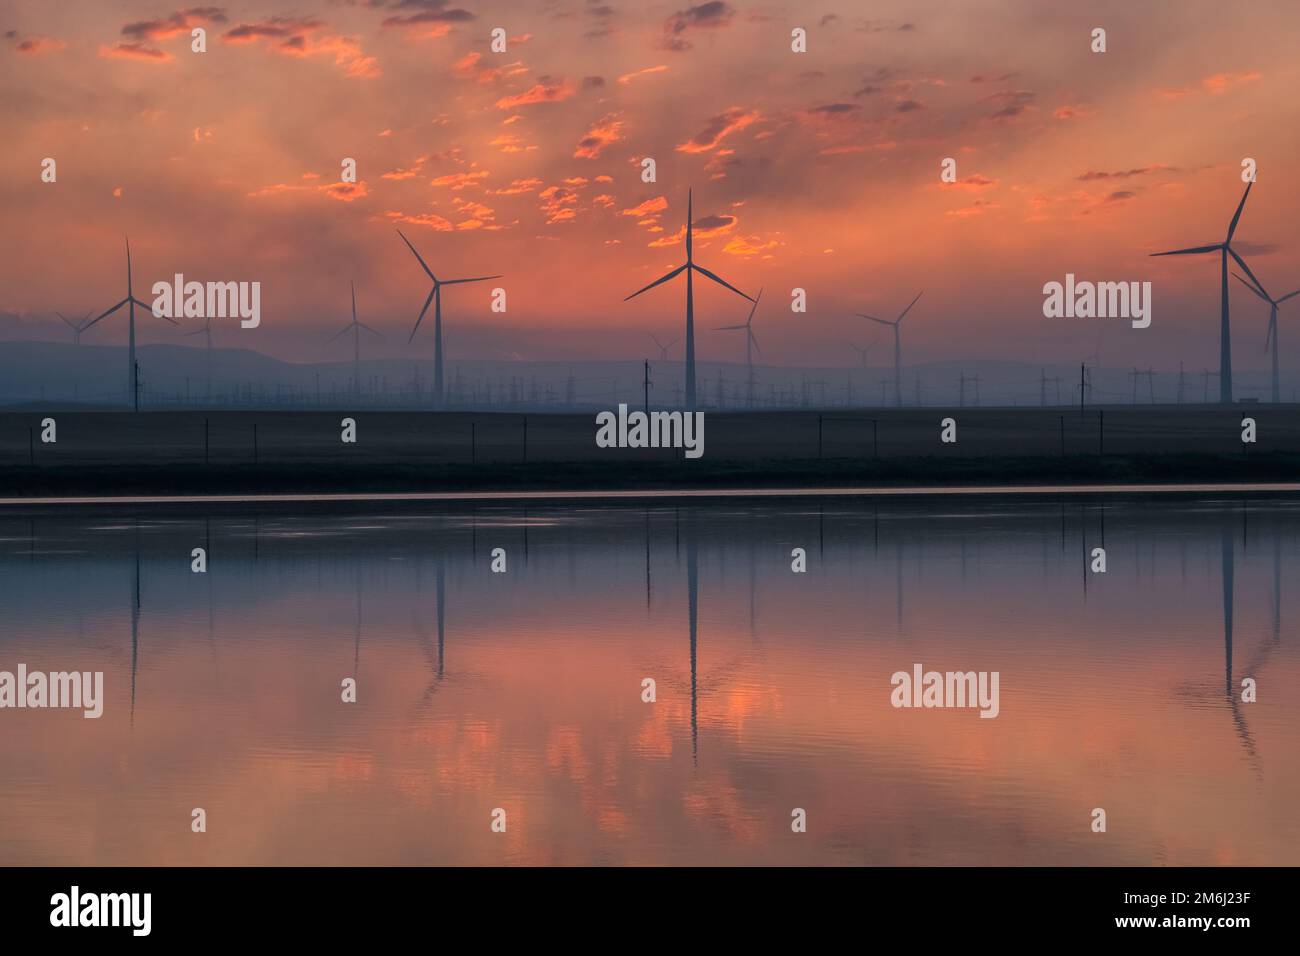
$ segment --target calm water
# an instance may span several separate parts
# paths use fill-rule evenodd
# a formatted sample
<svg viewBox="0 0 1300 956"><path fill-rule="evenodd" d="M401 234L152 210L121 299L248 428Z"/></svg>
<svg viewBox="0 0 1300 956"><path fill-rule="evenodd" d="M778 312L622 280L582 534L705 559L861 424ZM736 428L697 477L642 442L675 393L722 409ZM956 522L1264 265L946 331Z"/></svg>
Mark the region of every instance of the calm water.
<svg viewBox="0 0 1300 956"><path fill-rule="evenodd" d="M577 863L870 864L1300 864L1300 607L1293 587L1300 564L1300 498L1243 499L1217 498L790 500L625 504L420 504L267 512L57 511L0 515L0 670L103 670L107 703L99 721L71 711L0 710L0 864L414 864ZM890 707L891 674L919 662L927 669L999 671L1001 715ZM1105 545L1108 573L1087 572L1088 552ZM209 573L190 573L190 550L208 547ZM1258 681L1258 703L1238 702L1243 677ZM190 833L191 808L207 810L208 833ZM358 679L358 703L339 700L344 677ZM791 549L807 549L807 573L791 573ZM1108 832L1090 832L1092 808L1106 808ZM808 832L790 832L794 807L807 810ZM506 549L507 573L491 573L492 549ZM506 809L507 833L490 832L491 812ZM641 702L642 678L657 681L657 702Z"/></svg>

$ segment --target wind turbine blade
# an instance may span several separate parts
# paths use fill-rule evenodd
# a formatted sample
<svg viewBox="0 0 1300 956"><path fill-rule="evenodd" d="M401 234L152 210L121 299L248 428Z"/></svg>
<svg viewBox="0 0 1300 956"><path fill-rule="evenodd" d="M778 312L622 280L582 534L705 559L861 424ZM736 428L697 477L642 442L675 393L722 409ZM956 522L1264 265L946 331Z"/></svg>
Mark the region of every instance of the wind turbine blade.
<svg viewBox="0 0 1300 956"><path fill-rule="evenodd" d="M348 332L353 328L351 323L344 327L338 332L327 340L327 344L336 340Z"/></svg>
<svg viewBox="0 0 1300 956"><path fill-rule="evenodd" d="M1246 200L1253 182L1248 182L1242 198L1231 221L1225 243L1230 243L1234 234L1243 211Z"/></svg>
<svg viewBox="0 0 1300 956"><path fill-rule="evenodd" d="M661 350L666 348L657 338L655 335L648 333L652 340Z"/></svg>
<svg viewBox="0 0 1300 956"><path fill-rule="evenodd" d="M746 322L746 326L752 325L752 320L756 310L757 306L762 294L763 289L762 286L754 300Z"/></svg>
<svg viewBox="0 0 1300 956"><path fill-rule="evenodd" d="M714 330L736 330L749 328L747 324L736 324L738 325L733 325L718 327L714 327Z"/></svg>
<svg viewBox="0 0 1300 956"><path fill-rule="evenodd" d="M493 275L491 276L468 278L444 280L440 283L444 285L453 284L460 284L502 278L502 275Z"/></svg>
<svg viewBox="0 0 1300 956"><path fill-rule="evenodd" d="M1276 301L1279 304L1297 295L1300 295L1300 288L1294 291L1285 295Z"/></svg>
<svg viewBox="0 0 1300 956"><path fill-rule="evenodd" d="M152 306L144 303L138 299L133 299L136 305L142 307L150 314L158 318L161 318L175 325L179 325L179 322L169 316L163 315L155 315Z"/></svg>
<svg viewBox="0 0 1300 956"><path fill-rule="evenodd" d="M896 324L901 322L906 315L923 294L922 290L903 311L896 320Z"/></svg>
<svg viewBox="0 0 1300 956"><path fill-rule="evenodd" d="M1170 255L1197 254L1219 251L1222 247L1222 244L1214 244L1203 246L1193 247L1151 254L1149 255L1155 257Z"/></svg>
<svg viewBox="0 0 1300 956"><path fill-rule="evenodd" d="M858 317L870 320L886 326L894 326L893 322L881 319L874 316L863 314L854 314Z"/></svg>
<svg viewBox="0 0 1300 956"><path fill-rule="evenodd" d="M749 296L708 270L696 264L691 263L691 267L705 276L709 278L746 299L752 302L755 301Z"/></svg>
<svg viewBox="0 0 1300 956"><path fill-rule="evenodd" d="M404 242L415 256L428 276L436 283L437 279L415 248L399 229L398 233Z"/></svg>
<svg viewBox="0 0 1300 956"><path fill-rule="evenodd" d="M208 330L205 328L199 328L199 329L185 333L184 334L186 337L203 334Z"/></svg>
<svg viewBox="0 0 1300 956"><path fill-rule="evenodd" d="M1266 293L1245 280L1237 273L1233 271L1232 275L1247 288L1260 298L1266 301L1270 301Z"/></svg>
<svg viewBox="0 0 1300 956"><path fill-rule="evenodd" d="M66 324L70 327L76 329L77 327L74 323L61 313L56 311L56 315Z"/></svg>
<svg viewBox="0 0 1300 956"><path fill-rule="evenodd" d="M362 329L382 339L384 337L381 333L364 323L357 322L357 325Z"/></svg>
<svg viewBox="0 0 1300 956"><path fill-rule="evenodd" d="M749 335L749 339L753 346L755 350L761 352L757 339L751 329L748 334Z"/></svg>
<svg viewBox="0 0 1300 956"><path fill-rule="evenodd" d="M634 293L626 297L623 301L627 301L662 283L673 279L687 268L687 263L675 269Z"/></svg>
<svg viewBox="0 0 1300 956"><path fill-rule="evenodd" d="M1263 290L1263 286L1243 259L1229 246L1227 249L1228 252L1260 290Z"/></svg>
<svg viewBox="0 0 1300 956"><path fill-rule="evenodd" d="M680 337L672 340L665 348L670 348L679 343L680 341Z"/></svg>
<svg viewBox="0 0 1300 956"><path fill-rule="evenodd" d="M436 290L436 286L430 292L420 312L416 322L408 339L408 345L412 341L417 331L428 308L434 297Z"/></svg>
<svg viewBox="0 0 1300 956"><path fill-rule="evenodd" d="M107 317L115 312L130 301L129 298L121 301L95 318L84 326L83 329L92 326L101 320Z"/></svg>

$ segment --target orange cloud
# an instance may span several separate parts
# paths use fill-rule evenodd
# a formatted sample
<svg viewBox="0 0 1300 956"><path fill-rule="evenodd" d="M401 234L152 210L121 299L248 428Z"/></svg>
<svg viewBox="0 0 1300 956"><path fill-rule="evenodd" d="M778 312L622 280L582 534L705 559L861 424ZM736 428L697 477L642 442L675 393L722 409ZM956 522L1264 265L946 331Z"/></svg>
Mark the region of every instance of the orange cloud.
<svg viewBox="0 0 1300 956"><path fill-rule="evenodd" d="M432 179L429 184L435 186L450 186L454 192L471 185L475 185L477 181L487 177L489 173L485 170L479 170L474 172L461 172L448 174Z"/></svg>
<svg viewBox="0 0 1300 956"><path fill-rule="evenodd" d="M638 205L630 208L621 210L621 215L637 217L639 219L649 216L656 216L668 208L668 203L665 196L659 196L645 201Z"/></svg>
<svg viewBox="0 0 1300 956"><path fill-rule="evenodd" d="M413 178L419 174L429 158L426 154L417 157L412 166L404 168L399 168L382 174L381 178L398 181Z"/></svg>
<svg viewBox="0 0 1300 956"><path fill-rule="evenodd" d="M132 59L147 62L161 63L170 61L174 59L170 53L143 45L139 43L119 43L111 47L100 45L99 50L99 56L105 58L111 58Z"/></svg>
<svg viewBox="0 0 1300 956"><path fill-rule="evenodd" d="M525 92L505 97L496 102L496 108L503 110L513 109L521 106L560 101L572 97L576 91L573 85L566 80L562 80L553 83L539 82Z"/></svg>
<svg viewBox="0 0 1300 956"><path fill-rule="evenodd" d="M573 220L576 216L576 206L578 198L576 190L565 186L553 185L545 189L538 194L541 210L546 217L546 224L551 225Z"/></svg>
<svg viewBox="0 0 1300 956"><path fill-rule="evenodd" d="M621 130L624 123L616 118L616 114L610 114L595 123L579 141L573 154L574 158L597 159L608 146L622 139Z"/></svg>
<svg viewBox="0 0 1300 956"><path fill-rule="evenodd" d="M740 236L738 235L728 241L723 248L722 252L741 257L748 257L765 253L781 244L778 240L773 239L765 241L758 235Z"/></svg>
<svg viewBox="0 0 1300 956"><path fill-rule="evenodd" d="M632 80L638 77L650 74L665 72L669 69L667 65L662 64L621 75L617 79L618 83L624 85L630 84Z"/></svg>
<svg viewBox="0 0 1300 956"><path fill-rule="evenodd" d="M416 214L410 214L391 210L385 212L385 216L394 221L414 225L426 226L437 231L452 231L454 227L449 221L442 217L432 213Z"/></svg>
<svg viewBox="0 0 1300 956"><path fill-rule="evenodd" d="M492 191L495 195L516 195L535 191L542 183L541 179L534 178L513 180L509 187Z"/></svg>
<svg viewBox="0 0 1300 956"><path fill-rule="evenodd" d="M1211 75L1202 79L1201 84L1204 89L1211 93L1221 93L1230 88L1260 79L1261 75L1258 71L1248 71L1232 74L1221 73Z"/></svg>
<svg viewBox="0 0 1300 956"><path fill-rule="evenodd" d="M267 50L283 55L304 58L321 55L333 57L335 65L343 69L347 76L359 78L373 78L382 75L376 58L364 54L358 41L354 38L320 32L324 24L314 18L273 17L263 21L238 25L225 33L221 39L228 44L254 44L265 40Z"/></svg>
<svg viewBox="0 0 1300 956"><path fill-rule="evenodd" d="M733 107L711 118L701 132L677 146L677 151L692 153L706 152L714 149L727 137L751 125L760 118L760 114L756 111Z"/></svg>
<svg viewBox="0 0 1300 956"><path fill-rule="evenodd" d="M330 198L345 202L350 202L368 195L369 189L363 180L362 182L352 183L339 182L317 187L321 191Z"/></svg>
<svg viewBox="0 0 1300 956"><path fill-rule="evenodd" d="M338 201L350 202L368 195L369 191L365 181L357 183L338 182L320 185L309 183L292 184L276 183L246 194L250 197L257 198L276 195L289 192L312 192L322 194ZM318 178L314 173L304 173L302 179L307 180Z"/></svg>

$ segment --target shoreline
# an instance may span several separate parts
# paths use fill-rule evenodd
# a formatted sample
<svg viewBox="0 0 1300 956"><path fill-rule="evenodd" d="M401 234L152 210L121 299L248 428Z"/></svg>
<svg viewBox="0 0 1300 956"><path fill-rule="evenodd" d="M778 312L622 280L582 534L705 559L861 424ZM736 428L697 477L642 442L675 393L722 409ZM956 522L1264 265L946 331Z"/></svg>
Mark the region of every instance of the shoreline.
<svg viewBox="0 0 1300 956"><path fill-rule="evenodd" d="M875 497L1077 496L1124 495L1291 494L1300 494L1300 482L1131 483L1056 485L875 486L808 488L760 488L606 489L360 493L325 493L29 497L0 497L0 508L63 506L317 503L507 501L568 501L657 499Z"/></svg>

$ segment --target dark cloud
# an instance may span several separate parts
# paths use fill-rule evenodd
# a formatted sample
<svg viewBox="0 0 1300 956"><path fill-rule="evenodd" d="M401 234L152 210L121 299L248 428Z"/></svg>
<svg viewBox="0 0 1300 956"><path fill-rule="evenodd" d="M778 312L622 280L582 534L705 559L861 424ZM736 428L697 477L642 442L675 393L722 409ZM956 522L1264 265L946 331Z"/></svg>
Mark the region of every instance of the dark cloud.
<svg viewBox="0 0 1300 956"><path fill-rule="evenodd" d="M474 14L462 8L448 7L449 0L399 0L395 3L388 4L389 8L399 11L408 10L416 11L405 15L390 16L382 21L384 27L402 27L417 26L421 24L438 24L467 22L476 19ZM374 6L383 6L383 3L373 3Z"/></svg>
<svg viewBox="0 0 1300 956"><path fill-rule="evenodd" d="M735 223L737 219L733 216L725 215L709 215L695 220L693 223L693 228L699 230L715 230L725 228Z"/></svg>
<svg viewBox="0 0 1300 956"><path fill-rule="evenodd" d="M855 104L837 102L810 108L807 112L814 114L818 114L830 116L842 115L858 111L861 107Z"/></svg>
<svg viewBox="0 0 1300 956"><path fill-rule="evenodd" d="M992 120L998 120L1015 118L1030 109L1036 95L1033 91L1013 90L1004 90L985 98L983 102L994 104L997 108L986 116Z"/></svg>
<svg viewBox="0 0 1300 956"><path fill-rule="evenodd" d="M831 13L822 16L819 22L819 27L825 27L842 21L838 14Z"/></svg>
<svg viewBox="0 0 1300 956"><path fill-rule="evenodd" d="M582 81L583 90L603 88L605 85L605 81L603 77L596 75L584 77Z"/></svg>
<svg viewBox="0 0 1300 956"><path fill-rule="evenodd" d="M1087 171L1076 178L1080 181L1086 182L1113 179L1126 179L1162 171L1172 171L1176 168L1159 164L1150 166L1117 171Z"/></svg>
<svg viewBox="0 0 1300 956"><path fill-rule="evenodd" d="M121 31L122 35L129 37L138 42L166 39L183 32L187 32L196 25L207 23L224 23L228 20L222 7L195 7L175 12L168 17L151 20L133 22L124 26Z"/></svg>
<svg viewBox="0 0 1300 956"><path fill-rule="evenodd" d="M1282 250L1283 246L1277 243L1257 242L1233 239L1233 247L1239 254L1255 256L1269 255Z"/></svg>
<svg viewBox="0 0 1300 956"><path fill-rule="evenodd" d="M896 112L904 113L922 110L924 105L919 101L911 99L904 99L898 103L895 107Z"/></svg>
<svg viewBox="0 0 1300 956"><path fill-rule="evenodd" d="M668 17L663 26L664 37L662 43L665 48L678 52L690 49L692 45L685 35L687 31L699 28L717 28L727 26L733 19L736 11L724 0L709 0L707 2L679 11Z"/></svg>
<svg viewBox="0 0 1300 956"><path fill-rule="evenodd" d="M1115 202L1122 201L1136 197L1136 192L1128 190L1121 190L1110 193L1107 197L1106 202Z"/></svg>

